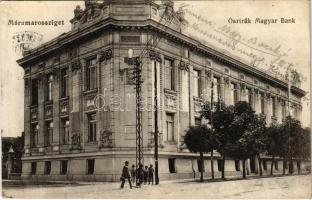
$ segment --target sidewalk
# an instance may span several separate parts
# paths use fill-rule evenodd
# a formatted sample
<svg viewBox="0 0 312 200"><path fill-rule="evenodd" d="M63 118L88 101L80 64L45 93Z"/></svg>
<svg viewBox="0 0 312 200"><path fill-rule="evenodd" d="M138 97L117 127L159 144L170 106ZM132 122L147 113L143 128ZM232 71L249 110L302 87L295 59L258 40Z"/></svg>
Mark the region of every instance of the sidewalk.
<svg viewBox="0 0 312 200"><path fill-rule="evenodd" d="M288 176L276 177L256 178L252 177L248 179L229 179L229 181L225 181L217 180L213 182L206 180L205 182L201 182L188 179L186 180L162 181L161 180L160 185L144 185L140 188L129 189L129 185L126 184L124 189L120 189L120 183L116 182L112 183L85 182L72 185L68 184L59 184L42 186L40 185L8 187L6 186L3 187L3 197L20 198L103 198L130 198L134 199L138 198L143 199L151 199L155 198L172 199L178 198L182 199L211 198L265 198L269 199L276 198L310 198L311 194L311 175L301 175L299 176Z"/></svg>

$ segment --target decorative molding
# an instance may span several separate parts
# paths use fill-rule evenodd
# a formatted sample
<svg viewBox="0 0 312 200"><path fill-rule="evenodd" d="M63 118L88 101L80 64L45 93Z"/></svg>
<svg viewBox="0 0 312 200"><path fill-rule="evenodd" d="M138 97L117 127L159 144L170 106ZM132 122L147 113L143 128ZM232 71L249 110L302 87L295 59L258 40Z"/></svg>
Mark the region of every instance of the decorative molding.
<svg viewBox="0 0 312 200"><path fill-rule="evenodd" d="M38 107L35 107L31 108L30 113L31 111L31 121L37 121L38 119Z"/></svg>
<svg viewBox="0 0 312 200"><path fill-rule="evenodd" d="M149 51L149 56L151 60L154 60L158 62L161 62L161 57L159 53L152 50Z"/></svg>
<svg viewBox="0 0 312 200"><path fill-rule="evenodd" d="M103 61L111 59L113 55L113 53L111 49L106 49L108 50L102 51L98 54L100 55L99 60L100 62L104 62Z"/></svg>
<svg viewBox="0 0 312 200"><path fill-rule="evenodd" d="M82 64L81 63L78 59L77 61L75 61L70 64L72 72L75 72L80 69Z"/></svg>
<svg viewBox="0 0 312 200"><path fill-rule="evenodd" d="M81 150L82 148L80 140L80 136L79 132L73 132L72 137L71 135L72 145L70 149L70 150L74 150L76 149Z"/></svg>
<svg viewBox="0 0 312 200"><path fill-rule="evenodd" d="M99 149L107 147L109 148L113 146L112 139L112 131L110 130L102 130L100 134L99 148L101 148Z"/></svg>
<svg viewBox="0 0 312 200"><path fill-rule="evenodd" d="M175 93L175 95L170 93L165 92L165 107L166 109L175 110L177 109L177 97Z"/></svg>
<svg viewBox="0 0 312 200"><path fill-rule="evenodd" d="M46 105L45 108L45 118L52 118L53 116L53 105Z"/></svg>
<svg viewBox="0 0 312 200"><path fill-rule="evenodd" d="M189 63L185 62L181 60L178 65L178 66L180 70L184 70L188 72L189 70Z"/></svg>
<svg viewBox="0 0 312 200"><path fill-rule="evenodd" d="M85 109L87 110L91 110L96 109L95 100L96 94L91 94L85 97Z"/></svg>
<svg viewBox="0 0 312 200"><path fill-rule="evenodd" d="M60 115L68 115L69 113L69 104L68 100L62 100L64 101L60 101Z"/></svg>

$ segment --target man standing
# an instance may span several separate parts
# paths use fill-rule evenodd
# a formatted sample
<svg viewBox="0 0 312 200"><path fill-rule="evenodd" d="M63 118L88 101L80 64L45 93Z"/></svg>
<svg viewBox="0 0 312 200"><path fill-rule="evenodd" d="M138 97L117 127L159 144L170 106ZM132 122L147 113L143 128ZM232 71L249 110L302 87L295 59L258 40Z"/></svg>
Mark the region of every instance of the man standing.
<svg viewBox="0 0 312 200"><path fill-rule="evenodd" d="M153 185L153 181L154 171L153 166L151 163L150 166L148 169L148 179L149 185L151 181Z"/></svg>
<svg viewBox="0 0 312 200"><path fill-rule="evenodd" d="M121 184L121 188L123 188L126 180L127 179L129 183L130 187L131 190L132 188L132 183L131 185L130 175L128 167L129 162L127 161L125 161L125 166L123 168L121 178L120 178L122 182Z"/></svg>
<svg viewBox="0 0 312 200"><path fill-rule="evenodd" d="M132 183L135 184L136 174L136 172L135 165L132 165L131 171L131 175Z"/></svg>

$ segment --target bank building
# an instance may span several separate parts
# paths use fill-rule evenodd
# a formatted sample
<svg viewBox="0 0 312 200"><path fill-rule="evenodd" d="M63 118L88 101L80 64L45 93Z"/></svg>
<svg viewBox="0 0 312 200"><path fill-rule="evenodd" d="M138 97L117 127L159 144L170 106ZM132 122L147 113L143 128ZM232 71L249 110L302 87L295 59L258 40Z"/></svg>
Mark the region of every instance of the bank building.
<svg viewBox="0 0 312 200"><path fill-rule="evenodd" d="M130 166L136 162L136 111L135 86L131 69L131 63L127 62L130 52L142 61L142 73L141 94L145 104L142 110L142 125L143 159L144 165L154 164L154 142L155 124L158 124L158 159L160 180L184 178L191 178L202 169L209 175L210 167L209 155L205 155L205 161L202 167L198 161L198 155L189 153L183 144L183 136L190 125L197 125L201 123L199 112L200 106L206 99L210 100L213 92L213 101L220 99L227 105L233 105L238 101L248 101L255 111L266 116L267 123L282 121L287 112L288 92L288 83L204 44L184 33L185 21L181 12L173 9L173 1L156 2L149 0L106 0L101 2L85 1L85 10L77 6L74 11L74 17L71 21L72 27L70 31L32 50L26 51L18 63L25 71L25 90L24 113L25 149L23 159L22 179L108 181L118 181L124 161L129 160ZM292 116L300 120L302 110L301 99L305 94L298 83L292 83L290 99ZM241 174L241 161L228 159L225 168L226 175ZM214 156L215 173L220 173L221 167L220 155L215 151ZM249 173L257 173L257 162L251 158L248 163ZM282 161L276 161L275 170L282 170ZM271 162L263 160L264 169ZM158 102L157 109L154 109L155 98ZM211 90L211 82L215 83ZM202 97L203 92L208 97Z"/></svg>

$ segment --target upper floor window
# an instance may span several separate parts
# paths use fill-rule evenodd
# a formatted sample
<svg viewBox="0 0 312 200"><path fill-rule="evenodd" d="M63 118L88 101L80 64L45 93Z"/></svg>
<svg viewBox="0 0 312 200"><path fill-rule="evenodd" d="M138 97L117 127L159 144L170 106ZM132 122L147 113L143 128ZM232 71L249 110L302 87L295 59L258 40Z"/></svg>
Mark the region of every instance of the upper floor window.
<svg viewBox="0 0 312 200"><path fill-rule="evenodd" d="M30 146L31 148L36 147L37 142L38 128L38 124L33 124L31 125L30 138Z"/></svg>
<svg viewBox="0 0 312 200"><path fill-rule="evenodd" d="M275 98L273 97L271 98L272 104L271 102L272 110L272 116L276 116L276 107L275 103L276 105Z"/></svg>
<svg viewBox="0 0 312 200"><path fill-rule="evenodd" d="M166 81L165 88L168 89L172 90L176 89L174 87L174 71L173 60L167 59L165 57L164 61L165 65L165 83Z"/></svg>
<svg viewBox="0 0 312 200"><path fill-rule="evenodd" d="M88 117L88 142L92 142L96 141L96 134L97 130L96 132L97 128L96 126L97 122L96 119L96 115L94 112L93 114L89 114Z"/></svg>
<svg viewBox="0 0 312 200"><path fill-rule="evenodd" d="M88 60L86 64L87 70L86 79L87 77L87 90L91 90L96 88L96 58L95 58Z"/></svg>
<svg viewBox="0 0 312 200"><path fill-rule="evenodd" d="M49 121L50 122L46 122L45 130L44 135L44 146L48 146L51 145L52 141L53 133L53 122Z"/></svg>
<svg viewBox="0 0 312 200"><path fill-rule="evenodd" d="M193 71L194 77L194 81L193 86L194 84L193 93L194 91L193 95L196 97L200 97L200 71L196 70Z"/></svg>
<svg viewBox="0 0 312 200"><path fill-rule="evenodd" d="M68 96L68 68L65 68L61 70L61 84L60 82L61 90L61 97L65 97Z"/></svg>
<svg viewBox="0 0 312 200"><path fill-rule="evenodd" d="M61 119L60 130L60 144L68 144L69 142L69 122L68 118L63 118L65 119Z"/></svg>
<svg viewBox="0 0 312 200"><path fill-rule="evenodd" d="M217 101L221 100L220 85L220 79L215 77L213 79L213 102L219 102Z"/></svg>
<svg viewBox="0 0 312 200"><path fill-rule="evenodd" d="M260 102L261 114L264 114L264 108L265 100L265 96L262 92L260 95Z"/></svg>
<svg viewBox="0 0 312 200"><path fill-rule="evenodd" d="M52 89L53 79L53 75L51 74L47 76L46 89L46 99L47 101L51 101L52 99Z"/></svg>
<svg viewBox="0 0 312 200"><path fill-rule="evenodd" d="M31 104L33 105L37 105L38 103L38 81L37 79L33 79L31 83L31 95L32 93L31 100Z"/></svg>
<svg viewBox="0 0 312 200"><path fill-rule="evenodd" d="M174 114L168 113L166 115L166 121L167 141L173 141L175 140L174 133Z"/></svg>
<svg viewBox="0 0 312 200"><path fill-rule="evenodd" d="M235 84L233 83L231 83L229 89L229 105L234 105L237 100L237 94L235 88Z"/></svg>

